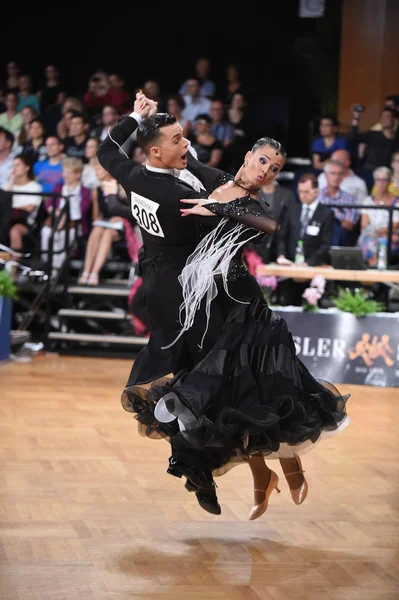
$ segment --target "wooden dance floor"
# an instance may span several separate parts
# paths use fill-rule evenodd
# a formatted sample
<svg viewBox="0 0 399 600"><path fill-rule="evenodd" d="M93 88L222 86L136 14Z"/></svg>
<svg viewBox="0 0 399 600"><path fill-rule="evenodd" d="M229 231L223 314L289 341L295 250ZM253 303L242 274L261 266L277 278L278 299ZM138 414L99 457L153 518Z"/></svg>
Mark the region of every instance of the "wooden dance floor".
<svg viewBox="0 0 399 600"><path fill-rule="evenodd" d="M353 393L347 408L353 422L344 432L316 447L303 461L310 488L307 500L299 507L292 502L284 476L280 479L282 494L272 494L268 510L259 520L247 521L252 502L252 479L247 465L237 467L217 480L222 514L216 517L203 511L181 481L166 474L169 443L139 437L133 416L123 410L118 399L131 367L128 360L49 356L35 357L29 364L11 363L0 365L0 510L1 528L0 551L0 600L126 600L147 598L153 600L399 600L399 464L398 437L399 390L340 385L340 391ZM268 464L282 475L278 462Z"/></svg>

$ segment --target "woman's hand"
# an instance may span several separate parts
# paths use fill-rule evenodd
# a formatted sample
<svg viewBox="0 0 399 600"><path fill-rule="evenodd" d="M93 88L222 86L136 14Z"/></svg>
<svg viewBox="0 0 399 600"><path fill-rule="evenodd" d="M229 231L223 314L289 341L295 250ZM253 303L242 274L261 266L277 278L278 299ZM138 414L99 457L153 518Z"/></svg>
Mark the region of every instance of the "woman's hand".
<svg viewBox="0 0 399 600"><path fill-rule="evenodd" d="M216 202L212 199L181 199L181 203L182 202L195 205L191 208L187 208L179 209L183 216L187 216L191 214L205 216L215 216L214 213L209 210L204 205Z"/></svg>

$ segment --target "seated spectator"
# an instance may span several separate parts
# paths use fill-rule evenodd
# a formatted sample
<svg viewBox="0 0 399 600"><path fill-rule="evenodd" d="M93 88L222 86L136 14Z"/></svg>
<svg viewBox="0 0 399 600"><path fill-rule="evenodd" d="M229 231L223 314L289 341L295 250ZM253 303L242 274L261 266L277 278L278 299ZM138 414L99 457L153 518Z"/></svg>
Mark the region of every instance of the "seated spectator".
<svg viewBox="0 0 399 600"><path fill-rule="evenodd" d="M47 136L45 144L47 156L45 160L35 162L33 168L36 179L41 185L44 192L48 193L52 191L56 185L63 183L62 168L62 162L64 157L63 152L63 142L56 136Z"/></svg>
<svg viewBox="0 0 399 600"><path fill-rule="evenodd" d="M30 122L29 135L29 139L22 144L21 151L24 154L30 156L33 163L47 159L47 151L45 143L45 131L44 124L41 119L35 118Z"/></svg>
<svg viewBox="0 0 399 600"><path fill-rule="evenodd" d="M280 232L278 243L278 262L282 264L294 263L299 239L303 241L305 265L314 266L328 264L329 260L329 250L332 243L334 217L331 209L320 202L316 176L312 173L302 174L298 182L298 192L300 203L292 204L287 208Z"/></svg>
<svg viewBox="0 0 399 600"><path fill-rule="evenodd" d="M159 82L155 80L150 79L145 81L142 88L144 93L148 99L152 100L157 102L158 108L158 112L163 112L166 110L167 96L161 92Z"/></svg>
<svg viewBox="0 0 399 600"><path fill-rule="evenodd" d="M22 145L30 139L30 124L32 120L38 117L37 113L33 107L28 105L23 108L21 112L23 123L23 125L20 131L17 142L18 144L18 148L17 152L21 153Z"/></svg>
<svg viewBox="0 0 399 600"><path fill-rule="evenodd" d="M234 131L232 141L225 149L227 155L226 160L229 164L229 172L235 173L243 162L244 156L247 149L251 142L253 129L253 122L250 113L246 97L241 93L237 92L233 95L231 103L227 110L228 120L232 123Z"/></svg>
<svg viewBox="0 0 399 600"><path fill-rule="evenodd" d="M364 256L370 266L374 266L377 264L378 252L378 247L382 240L387 242L388 238L389 211L376 209L361 209L361 233L358 243L362 247ZM366 198L365 204L372 206L383 206L388 207L395 206L399 206L399 196L393 194L389 191L389 187L391 180L391 171L386 167L379 167L373 173L375 193ZM399 249L399 210L393 212L393 222L391 250L394 257L393 263L397 262L397 256Z"/></svg>
<svg viewBox="0 0 399 600"><path fill-rule="evenodd" d="M183 97L186 106L182 112L183 117L193 123L199 114L204 114L210 115L211 101L200 94L200 89L201 85L199 80L196 78L192 78L187 81L187 93Z"/></svg>
<svg viewBox="0 0 399 600"><path fill-rule="evenodd" d="M87 188L92 189L96 189L101 184L96 174L96 167L98 166L97 151L100 142L97 137L89 137L86 142L85 151L85 157L86 163L84 166L82 176L82 185Z"/></svg>
<svg viewBox="0 0 399 600"><path fill-rule="evenodd" d="M6 111L0 114L0 126L14 134L14 146L16 147L18 140L19 135L21 131L23 125L23 121L21 113L17 111L18 96L15 93L11 92L6 95L5 103L6 105Z"/></svg>
<svg viewBox="0 0 399 600"><path fill-rule="evenodd" d="M30 75L26 74L21 74L19 77L19 87L18 100L17 111L21 112L24 107L29 105L33 107L38 114L40 114L40 103L37 95L32 92L32 83Z"/></svg>
<svg viewBox="0 0 399 600"><path fill-rule="evenodd" d="M337 246L350 246L355 244L356 240L353 233L359 220L359 214L357 210L353 208L345 208L345 205L355 204L355 198L342 190L341 185L344 175L344 166L338 161L331 159L327 163L324 168L327 184L319 193L318 198L321 204L325 204L331 206L334 216L334 230L333 234L332 245Z"/></svg>
<svg viewBox="0 0 399 600"><path fill-rule="evenodd" d="M355 174L350 167L351 161L351 157L348 150L337 150L331 154L331 159L339 161L343 166L344 172L342 181L340 187L343 191L354 197L357 204L361 205L369 194L365 180ZM323 172L318 175L318 186L320 190L324 189L327 185L327 181L325 173Z"/></svg>
<svg viewBox="0 0 399 600"><path fill-rule="evenodd" d="M220 100L216 99L212 101L211 108L211 113L212 123L211 132L220 143L222 143L223 147L230 145L234 136L234 127L232 123L226 118L225 113L225 108L223 104Z"/></svg>
<svg viewBox="0 0 399 600"><path fill-rule="evenodd" d="M320 118L319 127L319 132L320 136L315 139L312 143L311 150L313 168L317 170L323 169L327 160L329 159L334 151L341 149L350 150L350 145L347 139L338 134L339 123L335 117L329 115L325 115Z"/></svg>
<svg viewBox="0 0 399 600"><path fill-rule="evenodd" d="M61 105L57 105L50 110L50 112L60 113L56 114L52 115L52 119L56 121L56 132L59 138L63 140L70 135L70 121L74 112L82 113L84 109L82 102L78 99L74 97L67 97Z"/></svg>
<svg viewBox="0 0 399 600"><path fill-rule="evenodd" d="M70 123L70 135L64 139L64 151L67 156L72 157L79 158L84 162L86 162L85 153L85 148L88 137L88 128L89 126L87 118L84 114L75 112L72 116Z"/></svg>
<svg viewBox="0 0 399 600"><path fill-rule="evenodd" d="M260 188L261 194L259 200L267 214L271 216L278 224L278 229L274 235L265 235L260 242L256 243L249 242L246 246L247 249L258 254L264 264L276 261L278 256L278 250L279 230L284 220L286 212L289 208L297 203L294 193L289 189L279 184L278 181L275 180L269 184Z"/></svg>
<svg viewBox="0 0 399 600"><path fill-rule="evenodd" d="M93 219L92 227L86 248L84 262L83 270L78 280L79 284L87 284L93 286L98 286L100 272L110 253L113 243L120 240L124 237L125 226L123 217L115 215L109 204L122 196L118 184L99 163L96 170L97 176L101 183L98 189L92 191L96 192L93 198L94 202ZM127 205L128 211L132 219L130 207Z"/></svg>
<svg viewBox="0 0 399 600"><path fill-rule="evenodd" d="M20 67L16 61L11 60L7 64L7 76L6 83L5 88L6 86L6 92L12 92L17 94L19 91L19 84L18 86L19 81Z"/></svg>
<svg viewBox="0 0 399 600"><path fill-rule="evenodd" d="M120 73L113 72L109 75L108 80L110 88L110 92L112 97L112 105L120 115L129 114L132 112L133 102L134 104L133 94L125 89L125 81Z"/></svg>
<svg viewBox="0 0 399 600"><path fill-rule="evenodd" d="M199 57L196 62L195 67L195 75L198 79L200 83L200 95L205 97L211 99L215 96L216 86L214 82L208 78L211 68L211 64L209 59L204 57ZM179 87L179 94L183 96L188 93L188 79Z"/></svg>
<svg viewBox="0 0 399 600"><path fill-rule="evenodd" d="M13 166L13 162L14 154L13 150L14 140L14 135L8 130L6 128L0 127L0 189L6 189Z"/></svg>
<svg viewBox="0 0 399 600"><path fill-rule="evenodd" d="M391 180L388 187L388 191L395 196L399 196L399 152L395 152L392 157L391 164L392 169L392 173ZM375 196L377 190L375 184L374 184L371 192L371 196Z"/></svg>
<svg viewBox="0 0 399 600"><path fill-rule="evenodd" d="M380 166L384 166L389 167L394 153L399 150L399 136L395 132L395 127L396 113L393 109L385 108L381 114L381 131L370 130L363 132L359 132L358 128L361 113L356 111L353 112L351 138L357 149L357 153L358 165L368 171L373 171Z"/></svg>
<svg viewBox="0 0 399 600"><path fill-rule="evenodd" d="M384 104L383 108L393 109L396 113L394 128L396 133L399 122L399 95L389 95L384 97ZM379 120L375 125L371 127L371 130L376 131L382 131L382 124Z"/></svg>
<svg viewBox="0 0 399 600"><path fill-rule="evenodd" d="M108 130L114 127L118 121L121 115L115 107L111 105L105 105L102 111L101 119L101 123L94 128L91 133L91 136L98 138L100 142L103 141L108 134Z"/></svg>
<svg viewBox="0 0 399 600"><path fill-rule="evenodd" d="M46 113L58 104L64 100L66 96L65 91L65 87L60 78L59 70L52 64L45 65L44 74L45 82L41 89L36 92L40 102L40 112L43 119L45 119Z"/></svg>
<svg viewBox="0 0 399 600"><path fill-rule="evenodd" d="M191 135L189 138L195 151L196 151L198 160L207 165L218 168L221 163L223 155L223 146L215 137L211 132L212 118L207 114L201 114L196 117L195 121L196 135Z"/></svg>
<svg viewBox="0 0 399 600"><path fill-rule="evenodd" d="M246 95L246 91L243 83L241 77L241 73L239 68L237 64L231 63L227 67L225 73L225 81L218 95L226 106L231 105L233 101L235 94L239 94L245 97Z"/></svg>
<svg viewBox="0 0 399 600"><path fill-rule="evenodd" d="M186 106L183 97L179 94L174 94L168 98L167 103L167 112L174 115L179 123L183 129L183 133L184 137L188 137L190 135L192 127L191 128L191 123L187 118L182 115L182 112Z"/></svg>
<svg viewBox="0 0 399 600"><path fill-rule="evenodd" d="M32 168L32 164L30 158L23 155L19 155L13 159L13 166L6 189L13 192L19 192L19 194L13 194L12 201L12 221L9 235L11 248L17 252L23 251L23 238L27 235L34 224L42 199L42 195L24 195L23 192L33 193L34 192L38 193L42 192L42 186L35 180Z"/></svg>
<svg viewBox="0 0 399 600"><path fill-rule="evenodd" d="M101 122L101 116L103 108L107 105L112 105L113 100L112 93L110 89L108 74L104 71L98 70L90 77L88 89L83 98L83 102L85 110L90 117L94 125L99 125Z"/></svg>
<svg viewBox="0 0 399 600"><path fill-rule="evenodd" d="M278 240L278 263L287 265L294 264L299 240L303 240L304 266L314 266L328 264L330 260L329 252L332 241L334 222L334 217L330 208L320 203L318 196L317 177L312 173L306 173L299 178L297 186L300 203L295 203L288 207L281 228ZM282 305L302 305L302 294L308 283L299 282L291 279L280 282L278 289L279 300Z"/></svg>
<svg viewBox="0 0 399 600"><path fill-rule="evenodd" d="M75 239L79 237L88 238L91 226L92 212L92 191L82 186L81 181L83 169L83 163L81 159L74 157L67 157L63 159L62 168L62 172L64 183L56 185L52 191L57 194L63 194L55 199L55 215L53 213L53 198L49 197L44 204L48 214L48 217L41 232L41 248L43 255L43 260L47 260L47 255L54 217L58 216L66 201L66 197L68 198L70 217L69 240L69 248L73 245ZM58 251L65 249L66 239L66 221L65 214L59 225L53 240L53 250L58 252L53 256L53 261L52 266L56 269L61 268L66 256L65 252Z"/></svg>

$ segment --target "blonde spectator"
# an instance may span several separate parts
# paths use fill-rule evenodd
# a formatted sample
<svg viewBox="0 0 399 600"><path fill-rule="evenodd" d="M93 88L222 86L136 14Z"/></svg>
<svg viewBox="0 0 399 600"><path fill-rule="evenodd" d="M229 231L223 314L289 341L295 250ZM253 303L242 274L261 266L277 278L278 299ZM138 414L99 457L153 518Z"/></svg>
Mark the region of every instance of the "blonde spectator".
<svg viewBox="0 0 399 600"><path fill-rule="evenodd" d="M388 235L389 215L389 211L380 209L361 209L361 233L358 243L362 247L364 256L368 259L371 266L375 263L376 259L377 239L383 239L387 240ZM363 203L372 206L390 207L399 205L399 197L389 191L389 187L391 180L391 171L386 167L378 167L373 172L375 193L367 197ZM391 249L394 254L399 250L399 211L393 210L393 231ZM373 245L374 252L370 252Z"/></svg>
<svg viewBox="0 0 399 600"><path fill-rule="evenodd" d="M58 215L65 204L65 198L68 198L70 218L69 242L70 247L78 236L88 237L91 224L92 208L92 204L93 196L91 191L83 186L81 182L83 167L83 163L81 159L74 157L67 157L63 159L62 172L64 183L54 187L52 191L61 195L57 197L55 205L55 216ZM53 201L50 197L45 204L48 215L41 233L41 248L44 253L48 250L53 221ZM61 220L53 240L54 250L60 251L65 248L66 238L65 230L66 220L64 216ZM61 267L65 257L65 252L57 252L53 258L53 267L57 269ZM48 257L44 254L44 260Z"/></svg>
<svg viewBox="0 0 399 600"><path fill-rule="evenodd" d="M399 152L395 152L392 156L391 162L392 172L391 179L388 188L388 192L395 196L399 196ZM375 184L371 191L371 195L374 196L377 190Z"/></svg>

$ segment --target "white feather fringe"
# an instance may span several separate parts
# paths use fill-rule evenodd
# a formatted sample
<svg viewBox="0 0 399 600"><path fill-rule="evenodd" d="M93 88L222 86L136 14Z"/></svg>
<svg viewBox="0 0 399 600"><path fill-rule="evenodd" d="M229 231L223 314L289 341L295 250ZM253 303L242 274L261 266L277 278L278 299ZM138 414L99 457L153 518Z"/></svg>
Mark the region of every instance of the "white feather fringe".
<svg viewBox="0 0 399 600"><path fill-rule="evenodd" d="M161 349L167 349L173 346L180 338L193 324L196 314L199 309L203 298L206 297L205 311L207 320L205 331L199 345L201 349L208 329L212 301L219 292L214 277L218 275L222 277L225 291L233 300L245 304L250 302L243 302L234 298L229 294L227 277L231 260L242 246L262 233L255 229L256 233L248 239L243 240L239 239L244 230L248 230L248 226L238 223L234 228L223 234L221 232L228 219L224 218L216 228L203 238L194 251L188 258L186 264L179 277L179 281L182 286L183 301L180 307L179 318L182 328L180 332L173 342ZM181 321L184 312L184 322Z"/></svg>

